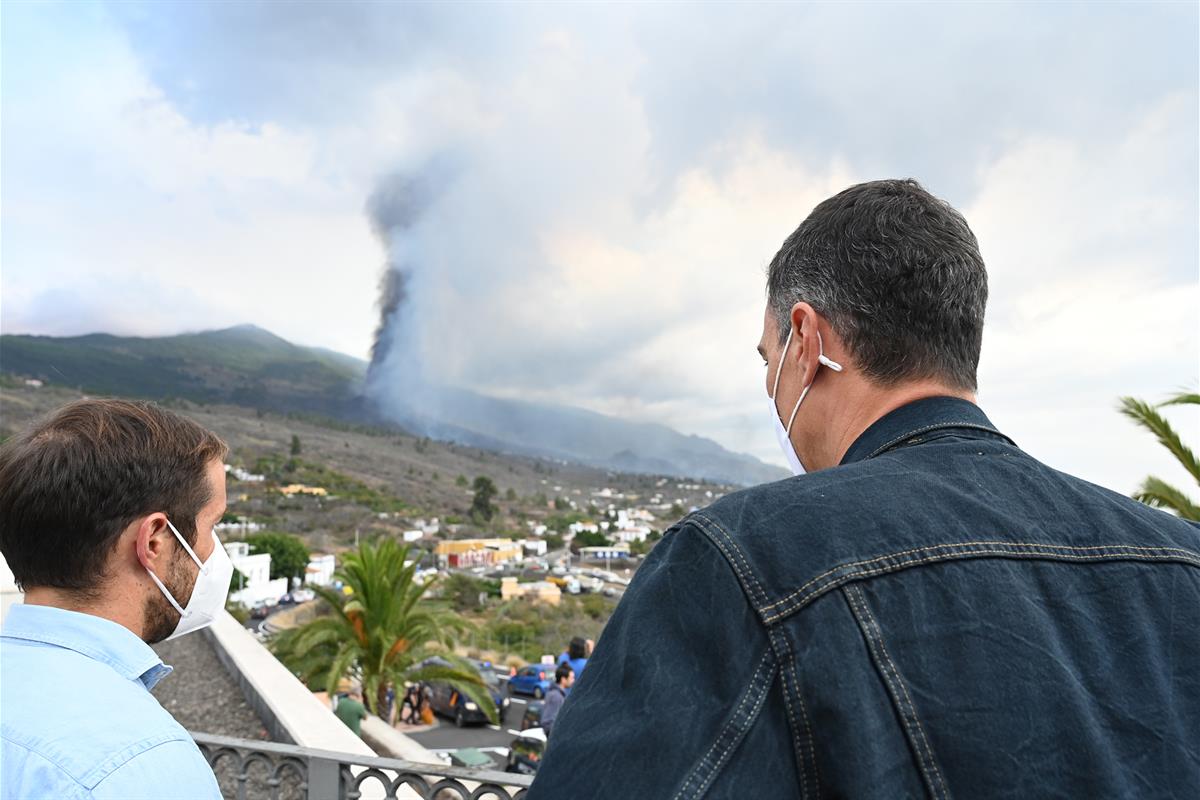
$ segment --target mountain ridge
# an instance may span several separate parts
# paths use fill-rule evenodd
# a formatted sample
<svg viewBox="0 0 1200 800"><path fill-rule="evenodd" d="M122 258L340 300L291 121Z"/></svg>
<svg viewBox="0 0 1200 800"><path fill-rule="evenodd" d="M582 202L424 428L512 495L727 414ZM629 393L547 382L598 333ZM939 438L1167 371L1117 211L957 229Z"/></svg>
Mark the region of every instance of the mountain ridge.
<svg viewBox="0 0 1200 800"><path fill-rule="evenodd" d="M207 403L226 403L265 410L314 414L354 423L399 426L418 434L502 452L553 458L626 472L672 475L747 485L785 477L785 471L744 454L731 452L709 438L679 432L658 423L629 421L581 408L496 398L456 388L439 387L437 408L423 413L396 407L388 413L363 393L368 363L337 351L298 345L252 324L162 337L125 337L104 333L65 337L7 334L0 336L0 371L103 394L154 399L178 398Z"/></svg>

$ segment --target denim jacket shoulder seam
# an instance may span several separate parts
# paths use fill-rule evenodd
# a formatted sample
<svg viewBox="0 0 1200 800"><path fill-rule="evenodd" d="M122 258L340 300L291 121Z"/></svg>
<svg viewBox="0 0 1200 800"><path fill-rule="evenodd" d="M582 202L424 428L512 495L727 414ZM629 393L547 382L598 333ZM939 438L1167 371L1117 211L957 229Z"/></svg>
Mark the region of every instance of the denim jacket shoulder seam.
<svg viewBox="0 0 1200 800"><path fill-rule="evenodd" d="M693 513L689 519L702 534L720 551L732 568L751 606L758 610L767 600L767 595L744 554L732 535L719 522L701 513Z"/></svg>
<svg viewBox="0 0 1200 800"><path fill-rule="evenodd" d="M871 613L860 586L855 585L843 586L841 590L862 633L867 642L868 650L885 682L890 696L903 726L928 790L935 799L949 797L949 793L922 723L903 679L887 651L881 629Z"/></svg>
<svg viewBox="0 0 1200 800"><path fill-rule="evenodd" d="M1093 562L1119 560L1176 562L1200 568L1200 552L1182 548L1116 544L1092 546L1074 546L1012 541L976 541L930 545L837 565L811 579L797 589L771 603L755 607L765 625L770 626L808 605L819 596L848 582L898 571L916 566L963 559L988 557L1075 562Z"/></svg>
<svg viewBox="0 0 1200 800"><path fill-rule="evenodd" d="M781 666L781 689L784 695L785 705L793 740L793 748L801 790L801 800L808 800L808 780L809 770L806 763L810 762L814 786L814 799L820 800L820 778L815 756L814 740L796 670L796 656L785 640L778 645L779 650L786 650L786 663ZM792 702L793 691L804 725L804 731L799 728ZM771 628L772 639L785 639L779 628ZM786 672L791 674L792 687L789 689ZM803 747L800 739L804 740Z"/></svg>
<svg viewBox="0 0 1200 800"><path fill-rule="evenodd" d="M742 741L757 720L778 670L773 648L768 644L736 706L717 734L708 749L692 768L676 793L672 796L672 800L685 800L702 797L725 765L730 755ZM710 760L717 749L723 743L721 750L714 760Z"/></svg>

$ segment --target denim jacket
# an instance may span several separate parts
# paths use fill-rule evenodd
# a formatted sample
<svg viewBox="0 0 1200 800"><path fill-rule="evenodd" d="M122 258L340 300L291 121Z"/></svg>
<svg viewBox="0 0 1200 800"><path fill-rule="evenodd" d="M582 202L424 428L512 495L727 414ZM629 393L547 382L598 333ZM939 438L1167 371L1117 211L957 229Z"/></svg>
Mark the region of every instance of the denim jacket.
<svg viewBox="0 0 1200 800"><path fill-rule="evenodd" d="M1045 466L1017 448L970 402L942 397L917 401L888 414L862 433L838 467L731 494L673 526L641 566L562 711L529 798L767 798L1200 797L1200 527Z"/></svg>

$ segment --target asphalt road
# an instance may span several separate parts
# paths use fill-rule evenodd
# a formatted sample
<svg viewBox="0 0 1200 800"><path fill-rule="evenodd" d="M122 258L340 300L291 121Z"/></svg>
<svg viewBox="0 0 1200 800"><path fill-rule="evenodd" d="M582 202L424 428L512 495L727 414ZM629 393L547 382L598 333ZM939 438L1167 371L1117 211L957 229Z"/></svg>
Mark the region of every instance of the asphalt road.
<svg viewBox="0 0 1200 800"><path fill-rule="evenodd" d="M516 736L511 731L517 731L530 699L513 695L502 726L480 725L457 728L452 720L437 716L437 726L427 731L406 734L429 750L446 751L469 747L484 750L500 767L504 765L508 746Z"/></svg>

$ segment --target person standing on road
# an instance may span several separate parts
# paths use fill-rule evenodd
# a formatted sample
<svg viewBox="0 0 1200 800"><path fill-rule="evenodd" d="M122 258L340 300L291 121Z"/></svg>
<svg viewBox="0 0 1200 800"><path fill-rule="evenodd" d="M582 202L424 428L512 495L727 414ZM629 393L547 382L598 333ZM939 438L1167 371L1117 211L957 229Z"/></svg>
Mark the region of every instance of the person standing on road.
<svg viewBox="0 0 1200 800"><path fill-rule="evenodd" d="M590 653L585 639L581 637L575 637L570 640L567 650L560 654L557 659L556 665L568 664L574 670L577 679L581 674L586 666Z"/></svg>
<svg viewBox="0 0 1200 800"><path fill-rule="evenodd" d="M361 723L368 716L363 702L361 691L355 686L343 697L339 699L333 713L357 735L361 737Z"/></svg>
<svg viewBox="0 0 1200 800"><path fill-rule="evenodd" d="M383 712L382 716L387 722L390 727L395 725L398 710L396 706L396 694L394 686L389 684L385 691L383 702Z"/></svg>
<svg viewBox="0 0 1200 800"><path fill-rule="evenodd" d="M910 179L858 184L821 203L786 241L769 265L763 331L758 345L768 419L795 477L730 494L674 525L646 558L601 636L587 673L560 716L527 800L567 797L723 798L834 797L1195 797L1200 786L1200 526L1038 463L995 426L974 402L988 279L975 237L961 214ZM1120 301L1096 310L1092 335L1121 348L1138 339Z"/></svg>
<svg viewBox="0 0 1200 800"><path fill-rule="evenodd" d="M552 728L557 719L566 697L575 681L575 674L573 669L568 663L562 663L555 670L555 682L548 691L545 699L541 715L541 727L548 738Z"/></svg>
<svg viewBox="0 0 1200 800"><path fill-rule="evenodd" d="M0 635L0 732L0 798L207 798L222 797L211 768L190 735L157 701L150 690L171 672L149 645L205 628L223 611L234 567L213 530L225 511L225 443L198 424L150 403L86 399L65 406L0 447L0 550L24 594L23 603L11 606Z"/></svg>
<svg viewBox="0 0 1200 800"><path fill-rule="evenodd" d="M403 716L403 721L407 724L415 725L420 723L421 688L419 684L412 684L406 691L403 705L408 707L407 715Z"/></svg>

